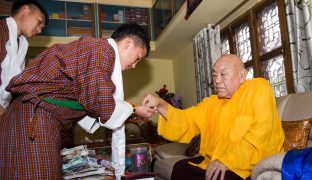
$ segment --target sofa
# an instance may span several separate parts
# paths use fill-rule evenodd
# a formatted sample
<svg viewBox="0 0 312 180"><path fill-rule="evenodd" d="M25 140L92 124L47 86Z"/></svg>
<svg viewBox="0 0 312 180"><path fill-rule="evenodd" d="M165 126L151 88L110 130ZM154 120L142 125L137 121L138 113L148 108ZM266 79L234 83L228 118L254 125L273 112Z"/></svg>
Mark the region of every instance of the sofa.
<svg viewBox="0 0 312 180"><path fill-rule="evenodd" d="M153 156L152 168L153 172L157 173L158 174L156 178L154 179L159 180L168 180L170 179L173 167L176 162L183 159L189 158L191 157L186 156L185 153L186 150L189 146L189 144L175 143L168 143L157 146L155 149L155 153Z"/></svg>
<svg viewBox="0 0 312 180"><path fill-rule="evenodd" d="M277 98L276 102L279 115L282 121L298 121L307 119L312 118L312 91L307 93L289 94L289 95ZM160 174L155 179L165 180L170 179L173 167L176 162L182 159L190 158L184 154L189 145L188 144L174 143L168 143L159 146L155 148L154 158L153 163L153 172ZM285 153L281 153L268 158L261 161L255 166L255 170L253 172L253 179L277 179L281 176L279 168L280 170L281 163ZM308 139L307 146L310 147L312 146L312 133L310 132Z"/></svg>
<svg viewBox="0 0 312 180"><path fill-rule="evenodd" d="M291 94L277 99L277 106L280 117L282 121L301 121L312 118L312 92L305 93ZM281 175L283 159L286 153L279 153L266 158L257 163L252 172L252 179L255 180L280 180L282 179ZM311 130L308 136L307 147L312 147L312 132Z"/></svg>

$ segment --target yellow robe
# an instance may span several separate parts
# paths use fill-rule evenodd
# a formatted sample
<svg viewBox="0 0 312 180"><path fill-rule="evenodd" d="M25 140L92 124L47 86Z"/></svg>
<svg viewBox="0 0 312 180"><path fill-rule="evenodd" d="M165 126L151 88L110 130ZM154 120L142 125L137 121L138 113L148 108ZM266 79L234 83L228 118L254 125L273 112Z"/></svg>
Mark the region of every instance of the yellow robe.
<svg viewBox="0 0 312 180"><path fill-rule="evenodd" d="M263 78L256 78L252 80L246 80L235 93L231 99L220 99L215 95L206 98L197 105L184 110L176 109L169 104L167 114L167 121L160 114L158 124L158 133L165 138L175 142L188 143L195 136L201 133L200 154L206 158L197 166L205 170L210 162L214 160L218 160L225 164L229 169L237 174L244 179L250 176L252 169L257 162L270 155L283 151L284 134L278 114L272 89L269 83Z"/></svg>

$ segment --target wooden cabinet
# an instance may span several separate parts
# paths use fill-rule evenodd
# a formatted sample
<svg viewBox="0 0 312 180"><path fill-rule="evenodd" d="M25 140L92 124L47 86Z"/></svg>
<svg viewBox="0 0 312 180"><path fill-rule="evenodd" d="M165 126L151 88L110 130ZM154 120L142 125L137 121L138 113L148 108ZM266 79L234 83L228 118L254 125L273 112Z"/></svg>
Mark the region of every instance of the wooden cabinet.
<svg viewBox="0 0 312 180"><path fill-rule="evenodd" d="M11 12L11 8L13 3L13 0L1 0L0 3L0 18L4 18L5 17L10 16Z"/></svg>
<svg viewBox="0 0 312 180"><path fill-rule="evenodd" d="M126 23L134 22L140 25L151 35L150 20L150 9L148 8L133 7L120 5L99 4L92 1L81 1L77 2L73 1L47 0L38 0L45 8L48 12L49 16L49 22L41 34L30 39L30 46L37 47L48 47L56 43L68 43L82 36L88 36L106 38L110 37L114 30L118 28L121 24ZM0 5L0 18L10 16L11 7L13 3L13 0L1 0Z"/></svg>
<svg viewBox="0 0 312 180"><path fill-rule="evenodd" d="M94 4L90 3L64 2L66 1L42 0L38 1L47 9L49 16L49 22L41 35L46 36L51 36L70 37L91 36L96 37L95 21L94 10Z"/></svg>
<svg viewBox="0 0 312 180"><path fill-rule="evenodd" d="M99 5L99 27L100 37L105 38L110 37L114 30L124 23L136 23L138 24L145 29L148 34L152 34L148 31L150 31L149 24L149 9L147 8L129 7L125 6L105 5Z"/></svg>

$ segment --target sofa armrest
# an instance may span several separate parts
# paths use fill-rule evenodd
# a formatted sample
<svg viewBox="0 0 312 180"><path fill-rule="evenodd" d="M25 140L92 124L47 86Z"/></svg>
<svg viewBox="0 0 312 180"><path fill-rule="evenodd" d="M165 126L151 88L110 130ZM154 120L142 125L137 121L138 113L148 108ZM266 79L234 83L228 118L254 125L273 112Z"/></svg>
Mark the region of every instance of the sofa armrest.
<svg viewBox="0 0 312 180"><path fill-rule="evenodd" d="M189 145L190 144L174 143L168 143L160 145L155 148L155 152L160 158L167 159L165 158L181 157L181 156L185 157L185 152Z"/></svg>
<svg viewBox="0 0 312 180"><path fill-rule="evenodd" d="M251 178L256 180L265 179L264 177L266 177L270 175L272 175L272 177L271 178L267 178L269 179L273 178L274 180L273 176L275 176L282 171L282 163L286 153L279 153L274 155L273 155L266 158L257 163L255 167L253 169L251 174ZM275 173L276 172L278 173Z"/></svg>

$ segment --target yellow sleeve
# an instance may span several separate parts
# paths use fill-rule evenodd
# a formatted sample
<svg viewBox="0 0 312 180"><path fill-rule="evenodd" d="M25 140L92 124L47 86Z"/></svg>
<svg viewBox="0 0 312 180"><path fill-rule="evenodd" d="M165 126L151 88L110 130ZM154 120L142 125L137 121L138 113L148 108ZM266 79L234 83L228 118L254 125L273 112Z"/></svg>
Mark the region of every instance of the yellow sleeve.
<svg viewBox="0 0 312 180"><path fill-rule="evenodd" d="M282 147L284 140L284 136L277 110L273 93L271 88L267 81L259 78L257 83L254 87L255 92L246 103L249 103L248 108L253 108L246 111L251 112L250 116L238 116L235 120L234 127L229 133L229 138L218 143L212 158L212 160L218 159L226 165L230 169L239 175L244 178L250 176L250 172L255 164L262 159L270 155L283 151Z"/></svg>
<svg viewBox="0 0 312 180"><path fill-rule="evenodd" d="M164 119L161 115L159 115L158 124L158 134L171 141L173 141L183 143L189 143L193 137L199 134L200 133L199 128L204 121L205 120L204 115L206 113L207 105L207 101L202 101L201 103L197 104L197 105L184 110L178 109L175 108L168 104L167 119L168 120Z"/></svg>

